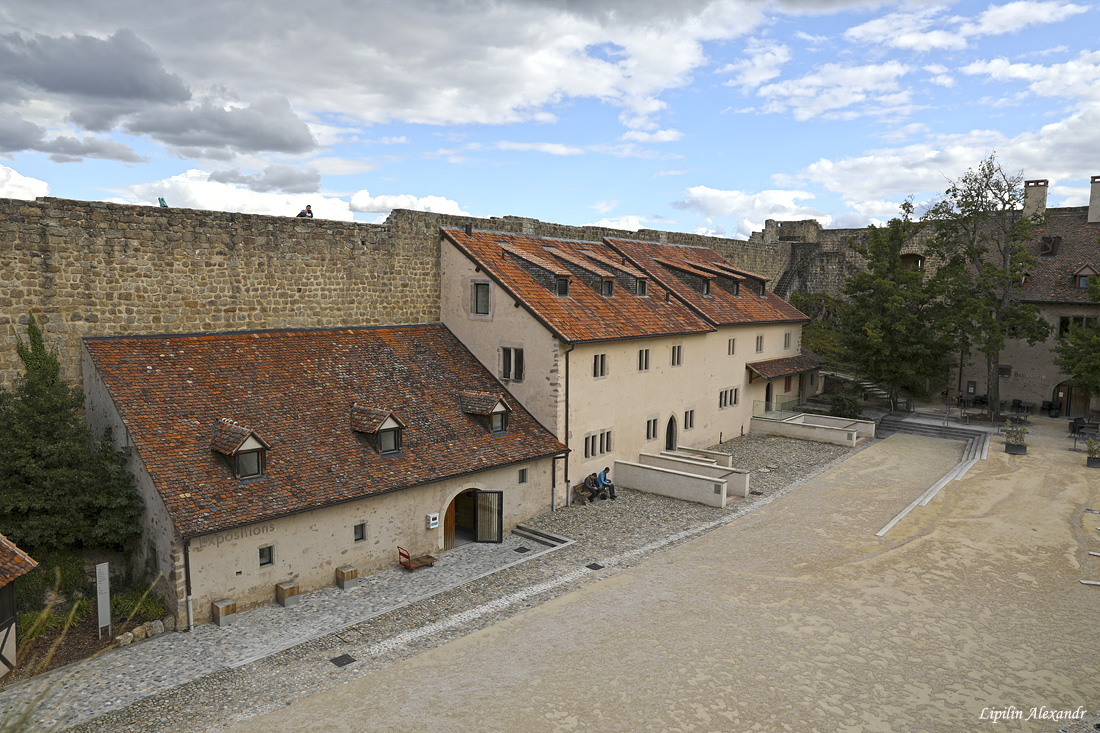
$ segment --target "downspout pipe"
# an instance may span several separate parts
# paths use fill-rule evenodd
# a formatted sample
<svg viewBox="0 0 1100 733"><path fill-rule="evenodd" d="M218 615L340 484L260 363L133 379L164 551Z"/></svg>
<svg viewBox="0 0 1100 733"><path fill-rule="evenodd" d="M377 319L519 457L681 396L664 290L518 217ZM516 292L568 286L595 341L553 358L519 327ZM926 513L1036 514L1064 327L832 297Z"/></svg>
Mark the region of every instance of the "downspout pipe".
<svg viewBox="0 0 1100 733"><path fill-rule="evenodd" d="M565 437L564 441L567 451L571 451L570 444L570 354L575 348L575 344L570 344L569 348L565 353ZM571 483L569 473L569 452L567 452L565 460L565 467L564 474L566 493L566 504L571 505L572 501L571 490Z"/></svg>
<svg viewBox="0 0 1100 733"><path fill-rule="evenodd" d="M184 551L185 589L186 597L186 606L188 626L188 631L193 633L194 625L192 589L190 567L189 560L190 538L185 540Z"/></svg>

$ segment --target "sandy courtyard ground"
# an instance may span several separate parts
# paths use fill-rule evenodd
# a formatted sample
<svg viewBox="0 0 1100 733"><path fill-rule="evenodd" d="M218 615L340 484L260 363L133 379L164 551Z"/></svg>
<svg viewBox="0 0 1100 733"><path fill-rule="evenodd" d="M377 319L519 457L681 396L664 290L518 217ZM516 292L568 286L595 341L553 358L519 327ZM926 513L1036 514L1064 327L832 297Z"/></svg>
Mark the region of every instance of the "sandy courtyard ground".
<svg viewBox="0 0 1100 733"><path fill-rule="evenodd" d="M237 725L234 733L300 731L1052 731L1065 724L1045 720L988 720L997 711L1100 709L1100 588L1080 585L1079 580L1100 580L1100 534L1097 530L1100 506L1100 471L1084 469L1084 454L1069 452L1063 425L1049 420L1033 431L1028 457L1007 457L998 438L964 480L950 483L927 507L915 509L882 539L874 534L960 459L963 444L902 435L875 444L786 496L723 528L656 555L648 562L485 629L274 713Z"/></svg>

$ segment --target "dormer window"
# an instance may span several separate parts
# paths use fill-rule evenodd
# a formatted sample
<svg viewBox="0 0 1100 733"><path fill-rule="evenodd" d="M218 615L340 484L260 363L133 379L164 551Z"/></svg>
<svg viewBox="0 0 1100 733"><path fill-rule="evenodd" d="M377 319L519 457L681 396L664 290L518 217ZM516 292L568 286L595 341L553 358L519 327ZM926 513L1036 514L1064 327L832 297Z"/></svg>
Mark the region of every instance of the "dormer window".
<svg viewBox="0 0 1100 733"><path fill-rule="evenodd" d="M266 473L266 451L270 448L269 444L252 429L234 421L224 418L215 423L211 445L211 450L226 456L236 477L241 479L261 477Z"/></svg>
<svg viewBox="0 0 1100 733"><path fill-rule="evenodd" d="M569 279L564 277L558 277L556 280L556 294L561 297L567 297L569 294Z"/></svg>
<svg viewBox="0 0 1100 733"><path fill-rule="evenodd" d="M1087 289L1090 278L1100 276L1100 272L1090 264L1086 264L1074 273L1074 280L1076 288L1082 290Z"/></svg>
<svg viewBox="0 0 1100 733"><path fill-rule="evenodd" d="M1059 236L1057 237L1045 236L1040 239L1040 247L1039 252L1040 256L1056 256L1062 238Z"/></svg>
<svg viewBox="0 0 1100 733"><path fill-rule="evenodd" d="M372 447L382 455L394 454L401 451L405 426L391 411L379 408L372 407L358 403L353 403L351 411L351 426L354 431L366 435Z"/></svg>
<svg viewBox="0 0 1100 733"><path fill-rule="evenodd" d="M602 280L601 294L606 297L612 297L613 293L614 285L614 280L608 279Z"/></svg>
<svg viewBox="0 0 1100 733"><path fill-rule="evenodd" d="M637 281L636 294L640 297L647 297L647 281L643 279L638 279Z"/></svg>
<svg viewBox="0 0 1100 733"><path fill-rule="evenodd" d="M511 409L501 395L487 392L461 391L458 395L460 407L463 412L473 417L493 434L500 434L507 431L509 414Z"/></svg>
<svg viewBox="0 0 1100 733"><path fill-rule="evenodd" d="M710 280L703 280L702 285L702 295L707 296L710 294Z"/></svg>

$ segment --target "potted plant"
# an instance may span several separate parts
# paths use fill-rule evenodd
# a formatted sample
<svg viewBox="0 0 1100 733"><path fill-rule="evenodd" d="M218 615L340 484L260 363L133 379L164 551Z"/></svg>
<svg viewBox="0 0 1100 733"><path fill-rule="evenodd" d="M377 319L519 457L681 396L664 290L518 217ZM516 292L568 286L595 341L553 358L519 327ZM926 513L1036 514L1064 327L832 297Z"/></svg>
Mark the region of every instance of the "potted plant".
<svg viewBox="0 0 1100 733"><path fill-rule="evenodd" d="M1020 424L1013 425L1010 421L1006 421L1005 428L1005 452L1014 455L1023 455L1027 453L1026 435L1028 431L1024 425Z"/></svg>
<svg viewBox="0 0 1100 733"><path fill-rule="evenodd" d="M1087 467L1100 468L1100 441L1091 438L1086 441L1087 455Z"/></svg>

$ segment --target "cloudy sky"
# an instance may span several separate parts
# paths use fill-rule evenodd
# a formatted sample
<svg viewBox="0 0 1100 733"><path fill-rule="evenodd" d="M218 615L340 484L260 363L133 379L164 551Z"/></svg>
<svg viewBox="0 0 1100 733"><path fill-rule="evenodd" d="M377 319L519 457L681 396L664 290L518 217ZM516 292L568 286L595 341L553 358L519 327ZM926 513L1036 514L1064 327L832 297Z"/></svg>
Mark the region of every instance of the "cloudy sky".
<svg viewBox="0 0 1100 733"><path fill-rule="evenodd" d="M0 197L44 196L151 204L162 196L173 206L293 216L308 202L319 217L376 222L396 207L483 216L519 215L563 223L694 231L744 238L768 219L818 218L827 226L858 226L892 217L906 196L929 202L957 176L994 150L1006 169L1051 181L1050 205L1086 205L1090 175L1100 175L1100 6L1083 0L895 4L839 0L392 0L241 3L18 0L0 5Z"/></svg>

